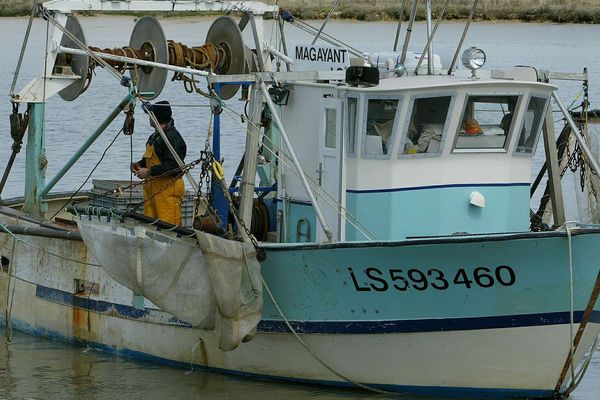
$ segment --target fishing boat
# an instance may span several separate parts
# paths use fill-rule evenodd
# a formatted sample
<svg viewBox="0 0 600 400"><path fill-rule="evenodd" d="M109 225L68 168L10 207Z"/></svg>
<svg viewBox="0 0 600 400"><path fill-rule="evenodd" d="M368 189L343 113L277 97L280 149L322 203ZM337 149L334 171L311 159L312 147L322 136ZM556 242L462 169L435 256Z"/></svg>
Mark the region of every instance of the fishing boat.
<svg viewBox="0 0 600 400"><path fill-rule="evenodd" d="M0 212L0 318L7 327L158 362L253 377L359 388L373 391L461 397L563 397L572 392L584 374L600 336L599 274L600 228L593 221L567 222L559 179L568 159L579 156L589 190L593 192L600 170L586 125L589 101L578 117L567 110L551 80L576 79L587 85L587 73L561 73L523 66L507 70L484 70L485 52L472 46L462 52L470 18L448 67L431 51L435 34L449 1L445 1L434 26L429 18L427 44L422 51L408 52L418 1L413 3L402 49L383 53L365 53L327 34L324 25L318 30L273 5L254 2L52 0L34 7L34 12L52 25L44 74L12 95L11 133L15 143L2 186L27 132L25 197L4 200ZM195 161L179 164L178 172L188 178L192 217L178 226L143 215L128 199L148 181L97 181L91 191L54 194L50 191L114 119L124 118L123 132L132 134L134 113L154 115L146 103L159 97L169 71L203 102L210 104L211 126L205 149L189 149ZM43 111L45 100L55 95L74 102L88 88L93 70L100 67L112 74L124 97L53 179L45 180ZM74 12L79 11L211 11L238 14L215 18L203 46L190 46L167 39L156 17L138 18L128 46L115 49L93 48ZM246 139L244 156L232 182L226 184L221 163L221 118L229 116L238 121ZM541 183L531 181L532 158L542 140L546 156L547 195L539 212L531 212L531 195ZM291 25L312 33L328 45L307 44L288 51L283 28ZM274 16L281 43L265 41L265 15ZM242 119L227 103L238 94L249 103ZM566 124L557 144L552 109L558 106ZM248 29L254 41L245 42L241 31ZM459 56L465 69L457 69Z"/></svg>

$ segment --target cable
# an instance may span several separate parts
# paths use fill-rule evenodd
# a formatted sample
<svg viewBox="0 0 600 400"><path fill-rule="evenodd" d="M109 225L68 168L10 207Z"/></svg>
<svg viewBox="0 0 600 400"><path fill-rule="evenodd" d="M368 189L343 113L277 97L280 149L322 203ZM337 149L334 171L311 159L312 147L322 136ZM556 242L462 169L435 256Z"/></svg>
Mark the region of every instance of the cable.
<svg viewBox="0 0 600 400"><path fill-rule="evenodd" d="M24 55L32 26L33 19L38 5L38 0L34 0L32 6L29 20L28 25L22 45L17 65L13 79L10 91L9 96L13 97L17 81L20 71Z"/></svg>
<svg viewBox="0 0 600 400"><path fill-rule="evenodd" d="M130 140L130 186L133 182L133 171L131 167L133 164L133 134L131 134L130 136L129 134ZM129 188L129 204L131 204L132 203L133 187Z"/></svg>
<svg viewBox="0 0 600 400"><path fill-rule="evenodd" d="M66 257L56 253L48 251L41 247L20 238L11 231L9 230L7 226L0 222L0 227L7 233L17 241L44 253L54 256L61 259L83 265L92 266L102 267L101 265L92 263L84 262Z"/></svg>
<svg viewBox="0 0 600 400"><path fill-rule="evenodd" d="M396 393L365 385L350 378L337 371L318 356L298 334L284 314L274 297L270 289L263 278L261 278L263 285L278 313L287 327L294 336L310 355L324 367L332 373L343 380L356 386L366 390L382 394L396 394L400 395L400 393Z"/></svg>
<svg viewBox="0 0 600 400"><path fill-rule="evenodd" d="M92 59L105 68L112 74L121 82L124 75L119 72L104 60L96 55L83 43L74 35L56 21L48 11L49 10L44 10L43 15L45 19L53 24L53 26L57 28L63 32L67 36L82 50L86 52Z"/></svg>
<svg viewBox="0 0 600 400"><path fill-rule="evenodd" d="M376 236L369 228L364 225L344 207L340 204L309 176L306 177L311 184L313 189L317 189L317 190L324 201L331 207L335 209L340 216L341 216L369 240L377 240ZM299 173L277 153L268 147L264 147L268 151L279 161L292 172L295 176L299 176ZM242 126L243 125L235 111L228 107L225 103L221 102L222 107L232 119ZM251 121L247 119L247 123L254 126L255 124ZM271 142L272 146L275 143Z"/></svg>
<svg viewBox="0 0 600 400"><path fill-rule="evenodd" d="M107 152L110 148L115 142L118 137L123 131L122 128L112 140L108 146L104 151L100 159L96 164L87 177L80 187L72 194L65 204L58 209L55 214L54 214L48 219L51 220L57 216L71 201L78 193L88 181L97 168L100 164L104 158Z"/></svg>

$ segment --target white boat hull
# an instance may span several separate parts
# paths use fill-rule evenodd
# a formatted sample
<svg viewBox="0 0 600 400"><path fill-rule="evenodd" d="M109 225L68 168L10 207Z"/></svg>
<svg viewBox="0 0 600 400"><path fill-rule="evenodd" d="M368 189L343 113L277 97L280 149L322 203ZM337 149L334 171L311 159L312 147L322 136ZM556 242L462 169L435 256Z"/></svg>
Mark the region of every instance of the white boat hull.
<svg viewBox="0 0 600 400"><path fill-rule="evenodd" d="M432 395L479 396L483 395L548 397L552 395L568 355L571 329L568 323L481 329L440 330L432 332L360 333L314 333L301 335L311 352L318 355L321 361L316 360L292 333L260 330L253 340L230 352L220 351L214 331L195 328L158 309L146 300L145 308L135 308L134 293L109 278L101 267L75 263L56 256L92 263L82 242L24 236L29 246L18 243L12 255L12 238L3 234L0 238L0 249L4 257L13 256L10 266L17 277L12 279L9 292L7 272L0 273L0 318L4 319L6 308L10 310L10 322L15 328L37 334L90 345L129 356L183 366L205 367L212 370L243 375L344 386L353 385L325 368L323 361L347 379L380 389ZM587 325L575 358L577 364L600 332L600 325L595 318ZM74 278L98 284L103 294L75 293ZM32 249L31 244L46 252ZM580 326L574 323L573 332Z"/></svg>

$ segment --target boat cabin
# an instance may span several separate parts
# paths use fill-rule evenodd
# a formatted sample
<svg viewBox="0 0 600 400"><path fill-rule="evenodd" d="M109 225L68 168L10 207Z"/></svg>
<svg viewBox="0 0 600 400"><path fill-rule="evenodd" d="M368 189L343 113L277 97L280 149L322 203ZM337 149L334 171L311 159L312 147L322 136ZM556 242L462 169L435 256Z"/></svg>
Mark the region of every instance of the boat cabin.
<svg viewBox="0 0 600 400"><path fill-rule="evenodd" d="M308 178L318 185L315 196L335 241L396 240L419 237L528 231L529 227L531 164L554 86L538 82L467 78L437 75L385 79L375 86L351 86L343 84L297 83L290 85L288 103L280 106L281 118L296 154ZM277 206L281 242L309 242L325 240L324 233L292 164L283 162L279 168Z"/></svg>

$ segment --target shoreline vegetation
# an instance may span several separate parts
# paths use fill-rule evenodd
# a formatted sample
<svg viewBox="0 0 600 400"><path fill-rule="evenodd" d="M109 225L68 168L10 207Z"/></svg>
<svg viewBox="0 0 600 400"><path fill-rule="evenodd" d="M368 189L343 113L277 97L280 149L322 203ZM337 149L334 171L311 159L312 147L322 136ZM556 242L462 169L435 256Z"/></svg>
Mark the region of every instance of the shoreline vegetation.
<svg viewBox="0 0 600 400"><path fill-rule="evenodd" d="M534 22L571 23L600 24L600 0L482 0L475 11L474 21L511 21ZM341 19L373 22L378 21L397 21L400 14L400 8L401 0L366 0L361 2L342 2L333 14L333 19ZM305 0L280 0L280 9L288 11L294 16L303 20L316 19L324 19L335 1ZM0 0L0 16L24 16L29 15L32 2L20 0ZM444 16L444 20L464 20L468 18L472 4L471 0L455 0L450 2ZM162 18L197 15L189 12L153 13ZM425 21L424 1L420 1L416 21ZM433 2L433 19L437 18L438 12L443 2L439 0ZM410 1L406 1L402 19L407 21L410 11ZM98 15L102 13L91 13L87 12L82 15ZM120 14L137 15L142 13L119 13Z"/></svg>

